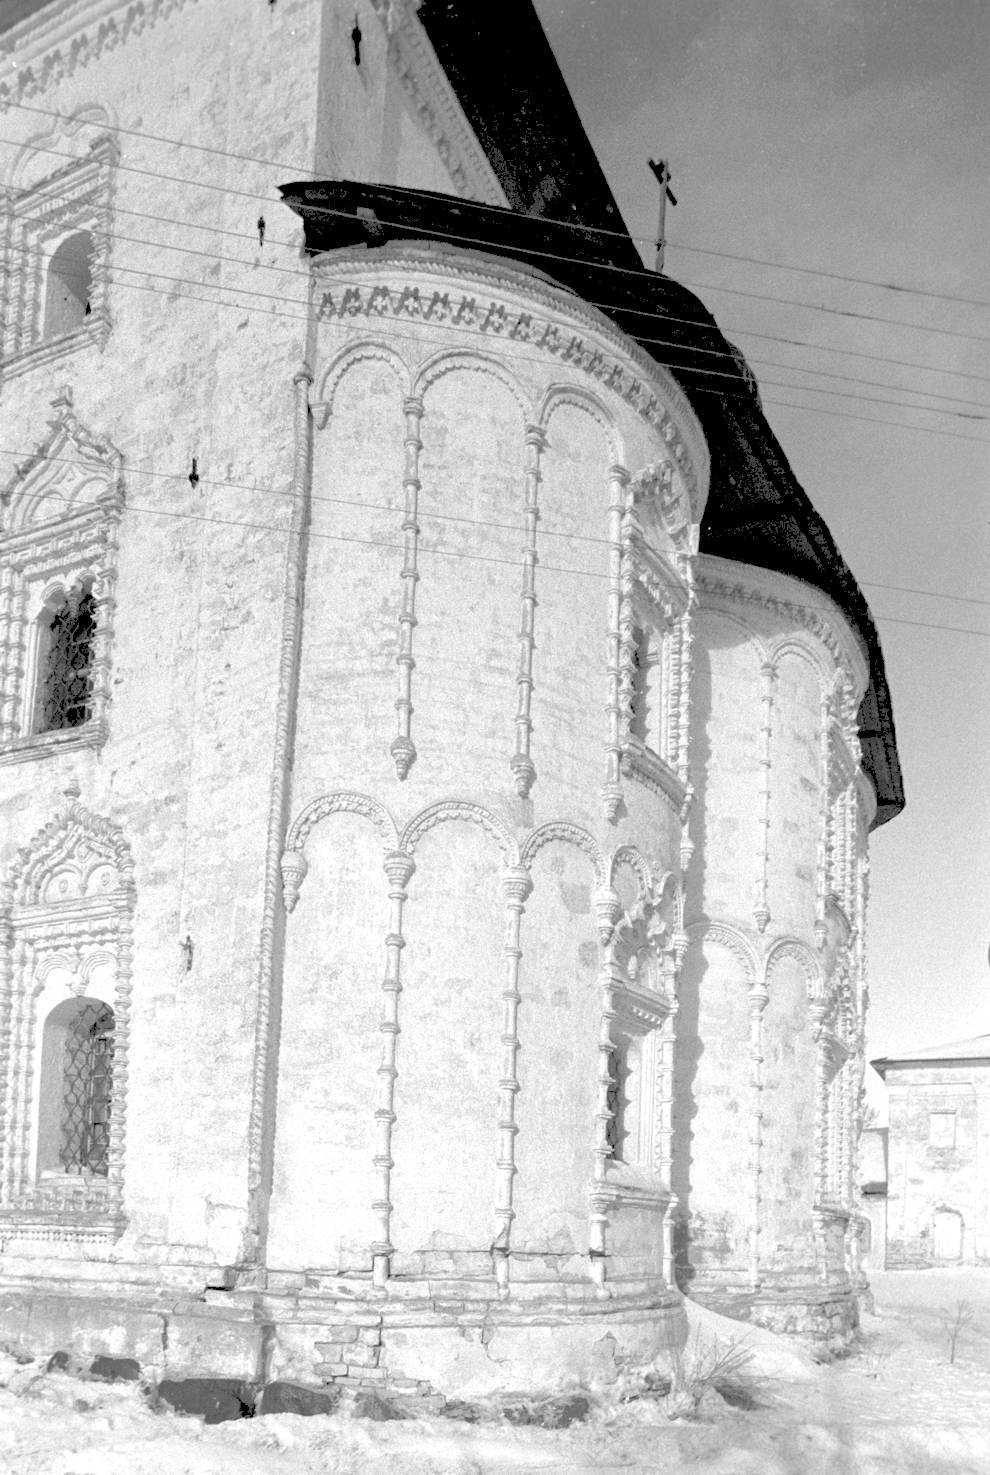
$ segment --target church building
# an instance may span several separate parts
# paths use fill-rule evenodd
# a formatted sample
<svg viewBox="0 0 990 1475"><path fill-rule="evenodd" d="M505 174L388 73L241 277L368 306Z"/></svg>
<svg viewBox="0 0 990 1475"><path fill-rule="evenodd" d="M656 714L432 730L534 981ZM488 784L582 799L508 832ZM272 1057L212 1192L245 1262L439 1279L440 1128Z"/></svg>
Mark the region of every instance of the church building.
<svg viewBox="0 0 990 1475"><path fill-rule="evenodd" d="M611 1380L684 1341L683 1295L839 1352L850 1343L863 1281L854 1161L862 1114L868 835L904 805L879 639L862 594L764 418L754 374L695 295L641 263L528 0L486 7L431 0L13 0L0 19L2 246L0 310L0 1341L29 1352L132 1359L149 1381L230 1378L256 1394L276 1383L450 1396Z"/></svg>

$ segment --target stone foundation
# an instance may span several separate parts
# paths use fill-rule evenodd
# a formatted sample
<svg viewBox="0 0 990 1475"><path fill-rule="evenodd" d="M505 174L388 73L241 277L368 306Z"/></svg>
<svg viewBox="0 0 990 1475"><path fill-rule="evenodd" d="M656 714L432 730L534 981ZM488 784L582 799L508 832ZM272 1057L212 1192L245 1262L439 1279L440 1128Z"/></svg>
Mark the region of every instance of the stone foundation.
<svg viewBox="0 0 990 1475"><path fill-rule="evenodd" d="M277 1290L205 1290L192 1295L187 1287L63 1284L44 1293L22 1285L0 1297L0 1342L21 1356L44 1357L68 1353L72 1361L91 1371L108 1359L125 1360L144 1381L161 1387L199 1380L244 1385L255 1397L274 1384L356 1393L376 1391L427 1399L555 1390L565 1384L608 1385L623 1371L648 1367L686 1341L686 1320L680 1295L660 1283L615 1284L603 1298L592 1284L525 1285L502 1301L488 1283L390 1282L386 1291L375 1293L368 1280L327 1277L324 1285Z"/></svg>
<svg viewBox="0 0 990 1475"><path fill-rule="evenodd" d="M859 1300L851 1289L828 1287L816 1292L808 1288L800 1288L774 1290L763 1287L756 1291L692 1288L692 1298L709 1309L736 1320L753 1323L776 1333L794 1337L821 1355L828 1357L842 1357L852 1348L859 1326Z"/></svg>

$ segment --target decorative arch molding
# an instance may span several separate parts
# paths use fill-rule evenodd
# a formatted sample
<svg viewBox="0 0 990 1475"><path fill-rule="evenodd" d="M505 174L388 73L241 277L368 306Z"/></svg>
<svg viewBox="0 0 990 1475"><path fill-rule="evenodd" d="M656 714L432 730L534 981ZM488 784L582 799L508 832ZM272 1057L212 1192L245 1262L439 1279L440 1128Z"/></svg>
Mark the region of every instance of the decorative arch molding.
<svg viewBox="0 0 990 1475"><path fill-rule="evenodd" d="M653 874L648 861L637 848L631 845L622 845L613 852L608 862L608 884L614 887L619 869L625 864L636 876L641 897L652 894L654 889ZM671 873L665 873L660 885L661 894L671 877Z"/></svg>
<svg viewBox="0 0 990 1475"><path fill-rule="evenodd" d="M123 1228L123 1190L133 956L134 863L121 828L84 807L73 787L65 812L50 822L19 853L0 890L0 1057L5 1069L0 1084L0 1232L5 1224L19 1235L52 1239L117 1237ZM105 1178L42 1173L35 1136L42 1094L52 1090L39 1043L47 1015L64 1000L85 995L100 970L110 969L114 1022L112 1110Z"/></svg>
<svg viewBox="0 0 990 1475"><path fill-rule="evenodd" d="M838 607L831 604L824 593L788 576L747 566L741 567L712 554L700 557L696 572L697 589L704 609L724 611L726 606L747 606L766 611L767 615L800 627L831 656L835 669L842 674L850 692L865 691L869 674L866 658ZM763 636L766 649L793 636L793 632L780 635Z"/></svg>
<svg viewBox="0 0 990 1475"><path fill-rule="evenodd" d="M717 621L721 623L734 626L741 631L745 638L745 644L751 648L754 661L759 669L771 664L768 643L752 621L744 615L719 605L707 603L702 589L699 597L696 618L695 637L703 647L706 643L704 634L706 621Z"/></svg>
<svg viewBox="0 0 990 1475"><path fill-rule="evenodd" d="M773 638L768 645L767 660L777 671L785 656L793 656L811 666L818 680L822 698L826 699L837 674L834 660L827 657L821 645L809 636L794 633Z"/></svg>
<svg viewBox="0 0 990 1475"><path fill-rule="evenodd" d="M414 319L442 330L446 325L533 348L619 395L662 438L685 481L696 521L700 521L711 468L707 443L687 399L673 377L594 308L527 269L469 252L436 253L427 247L405 242L377 248L377 272L395 274L388 284L360 279L368 268L365 248L345 248L314 260L315 306L318 321L347 323L358 317ZM489 299L485 287L497 294Z"/></svg>
<svg viewBox="0 0 990 1475"><path fill-rule="evenodd" d="M317 430L325 429L333 414L335 397L342 381L352 369L363 363L376 362L390 369L395 376L402 398L411 393L412 370L406 360L390 345L379 339L368 339L350 343L330 360L321 373L316 394L310 404Z"/></svg>
<svg viewBox="0 0 990 1475"><path fill-rule="evenodd" d="M760 957L756 949L742 931L731 925L719 921L701 920L688 925L685 930L690 943L708 941L715 943L733 954L743 971L746 983L751 988L755 986L758 979L763 979Z"/></svg>
<svg viewBox="0 0 990 1475"><path fill-rule="evenodd" d="M825 990L825 980L819 957L807 943L795 938L781 938L772 942L767 949L762 972L763 984L769 991L772 971L779 961L792 961L797 963L805 977L808 999L813 1002L822 1000Z"/></svg>
<svg viewBox="0 0 990 1475"><path fill-rule="evenodd" d="M625 461L625 450L621 433L607 407L598 395L582 386L564 383L556 383L549 386L542 396L536 416L536 422L545 434L549 433L552 418L557 409L566 406L582 410L595 420L608 438L609 463L620 464Z"/></svg>
<svg viewBox="0 0 990 1475"><path fill-rule="evenodd" d="M453 799L436 802L428 806L406 824L399 839L399 849L411 857L424 835L440 824L454 820L477 824L487 832L499 845L506 867L515 867L522 863L517 843L502 820L482 806L469 801Z"/></svg>
<svg viewBox="0 0 990 1475"><path fill-rule="evenodd" d="M410 392L422 400L436 383L450 373L461 372L486 374L499 382L510 393L521 415L521 429L534 420L534 406L517 378L506 368L504 363L487 354L460 347L440 350L421 363L416 369Z"/></svg>
<svg viewBox="0 0 990 1475"><path fill-rule="evenodd" d="M377 800L360 792L347 790L320 796L305 807L289 827L280 863L283 903L287 913L292 913L297 903L301 886L308 871L308 864L305 854L305 844L313 828L332 814L351 813L368 819L377 829L386 852L399 850L399 838L397 826L389 811Z"/></svg>
<svg viewBox="0 0 990 1475"><path fill-rule="evenodd" d="M357 791L345 790L321 796L305 807L290 826L286 839L286 850L301 850L315 825L334 813L354 813L369 819L378 829L384 844L391 849L399 848L399 833L395 821L385 806L372 797Z"/></svg>
<svg viewBox="0 0 990 1475"><path fill-rule="evenodd" d="M110 669L117 566L117 540L125 499L122 455L107 438L90 431L75 414L71 392L66 386L53 398L49 432L34 453L17 467L0 494L0 764L23 761L53 748L100 747L106 738L110 692ZM90 683L85 720L69 728L35 732L40 625L52 596L84 583L92 590L95 624L90 643Z"/></svg>
<svg viewBox="0 0 990 1475"><path fill-rule="evenodd" d="M568 821L550 821L533 830L526 839L521 850L520 863L529 868L539 851L549 844L557 842L573 845L584 852L594 868L596 883L599 888L609 887L609 866L605 855L598 843L590 833L582 827Z"/></svg>

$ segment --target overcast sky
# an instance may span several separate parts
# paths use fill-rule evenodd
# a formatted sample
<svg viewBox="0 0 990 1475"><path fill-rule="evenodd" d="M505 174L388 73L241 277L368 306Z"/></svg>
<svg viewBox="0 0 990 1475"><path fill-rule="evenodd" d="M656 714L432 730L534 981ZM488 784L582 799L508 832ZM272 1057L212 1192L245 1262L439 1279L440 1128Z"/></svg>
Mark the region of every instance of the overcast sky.
<svg viewBox="0 0 990 1475"><path fill-rule="evenodd" d="M631 231L647 239L655 232L657 195L647 159L669 156L678 206L668 213L667 271L699 294L756 370L768 417L805 489L830 526L877 617L887 665L907 797L907 810L873 836L869 940L872 1011L867 1047L873 1056L990 1032L990 490L990 168L990 6L983 0L536 0L537 10ZM805 268L800 273L702 253L701 248Z"/></svg>

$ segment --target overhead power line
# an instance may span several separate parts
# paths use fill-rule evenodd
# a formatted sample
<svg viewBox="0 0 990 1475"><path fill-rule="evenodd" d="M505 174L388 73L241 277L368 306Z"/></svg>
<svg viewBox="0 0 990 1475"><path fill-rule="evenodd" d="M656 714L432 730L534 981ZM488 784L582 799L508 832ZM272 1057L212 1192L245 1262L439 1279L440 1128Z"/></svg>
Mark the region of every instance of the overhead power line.
<svg viewBox="0 0 990 1475"><path fill-rule="evenodd" d="M749 256L686 243L666 243L673 249L781 270L920 297L925 297L971 306L990 307L990 300L973 298L913 287L903 284L839 273L833 271ZM311 167L222 149L151 132L84 119L84 125L107 132L117 133L242 163L247 163L290 173L296 178L306 175L319 177ZM653 249L655 242L652 237L635 236L626 231L606 228L591 228L582 223L551 217L539 217L554 225L600 237L631 241ZM68 122L72 116L54 110L19 102L10 105L21 111ZM464 201L465 205L482 202Z"/></svg>
<svg viewBox="0 0 990 1475"><path fill-rule="evenodd" d="M105 234L112 241L195 257L222 265L240 267L288 276L297 282L302 278L299 268L223 254L174 242L149 239L112 231ZM924 398L938 399L990 412L990 403L913 387L840 374L805 365L781 363L753 358L748 360L749 364L791 373L812 374L851 384L883 388ZM738 366L734 354L726 350L692 347L690 352L724 360L734 366L724 377L738 380ZM693 319L673 318L661 313L633 310L634 315L662 324L691 324ZM676 340L641 336L640 341L659 347L683 349L684 345ZM119 265L117 269L133 274L166 276L155 268L138 268ZM817 386L793 385L786 387L814 390L833 395L840 392ZM914 406L905 403L902 407L924 409L931 413L953 414L955 411L941 411L924 406ZM177 224L167 217L144 216L163 225ZM82 255L76 258L84 270L88 262L88 256ZM189 285L209 285L187 279L166 278L183 281ZM609 306L590 300L589 305L604 308ZM960 416L969 419L986 419L990 416ZM766 383L780 387L779 381L765 380ZM30 254L27 248L15 248L23 254ZM868 402L883 403L888 402L867 398ZM235 291L248 291L244 288L229 287ZM24 216L24 220L35 220L30 216ZM895 404L901 405L901 401L890 401Z"/></svg>
<svg viewBox="0 0 990 1475"><path fill-rule="evenodd" d="M524 524L503 522L488 518L475 518L431 508L421 508L421 520L458 523L467 526L513 533L525 540L527 530ZM990 608L990 600L867 580L855 580L863 587ZM369 501L361 498L343 498L310 491L307 498L309 502L363 511L393 513L397 518L402 516L402 504ZM197 475L197 487L292 499L292 490ZM598 536L554 529L541 520L537 532L538 538L550 537L610 550L614 546L609 539ZM125 475L183 484L189 482L189 472L170 472L144 467L127 467ZM593 570L575 570L548 565L538 556L538 567L556 572L573 572L596 577L607 576ZM13 459L21 457L28 460L35 453L0 447L0 455ZM74 461L66 457L48 457L51 465L76 465ZM170 509L145 509L154 514L171 515ZM927 628L951 628L925 622L916 622ZM521 562L494 559L514 567L521 567ZM238 519L218 519L230 525L241 525ZM175 511L173 515L197 518L196 514ZM53 493L68 504L72 500L61 493ZM125 510L143 511L127 502ZM394 547L401 551L401 546L381 543L374 546ZM830 606L810 606L820 610L828 610ZM272 525L273 532L281 529L276 525ZM244 522L249 527L260 525Z"/></svg>
<svg viewBox="0 0 990 1475"><path fill-rule="evenodd" d="M838 309L729 288L718 288L711 286L701 290L719 290L834 316L847 317L933 334L979 342L990 342L990 336L973 334L869 314ZM272 196L205 181L199 181L121 163L116 166L120 170L181 185L271 204ZM527 249L526 256L586 267L588 263L584 258L569 257L557 252ZM475 246L491 247L490 239L446 230L440 238L458 243ZM622 267L609 263L595 263L596 269L622 276L642 277L646 270ZM325 206L310 206L310 213L350 219L350 213ZM39 144L42 152L74 160L77 155ZM380 224L403 226L398 222L379 216ZM0 137L0 143L17 146L16 140ZM285 241L272 242L291 248L296 243ZM458 202L469 208L472 201Z"/></svg>
<svg viewBox="0 0 990 1475"><path fill-rule="evenodd" d="M155 278L174 287L204 288L208 291L234 293L239 297L284 305L291 300L282 294L268 293L253 287L243 287L228 283L213 283L171 275L154 268L140 268L117 265L113 271L147 279ZM833 397L853 398L857 403L887 406L967 421L990 420L990 415L985 416L834 390L824 388L763 379L763 386ZM312 320L312 312L286 312L277 308L254 307L251 301L226 302L212 297L205 298L185 292L175 292L176 296L244 312L264 312L268 315L301 322ZM745 392L737 372L686 367L685 371L697 379L732 381L740 386L735 395L718 395L715 388L707 391L726 401L741 399ZM116 286L121 289L146 292L153 295L166 295L166 289L117 279ZM760 396L764 404L778 403L793 409L804 409L819 413L830 413L824 407L775 401ZM446 324L446 331L483 339L480 330L462 325ZM878 420L874 422L899 428L921 430L926 428L898 422ZM389 336L419 342L414 336L392 328ZM658 343L670 347L670 340L657 340L641 336L639 341L644 344ZM984 444L990 444L986 438L955 435L956 439L974 440ZM535 355L519 353L518 358L538 362ZM944 435L951 433L932 427L932 433ZM690 346L673 345L691 353ZM850 415L850 419L865 419L869 417Z"/></svg>

